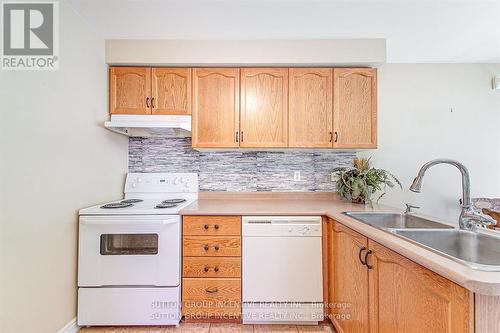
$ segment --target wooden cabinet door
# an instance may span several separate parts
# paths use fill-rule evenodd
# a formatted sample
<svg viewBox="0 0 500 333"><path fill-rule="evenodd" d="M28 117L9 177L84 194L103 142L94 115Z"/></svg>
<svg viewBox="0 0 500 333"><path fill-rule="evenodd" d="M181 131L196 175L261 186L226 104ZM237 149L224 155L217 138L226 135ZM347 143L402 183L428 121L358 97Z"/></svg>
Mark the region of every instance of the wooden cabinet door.
<svg viewBox="0 0 500 333"><path fill-rule="evenodd" d="M330 68L289 68L289 122L288 127L289 143L289 147L332 147L333 124L332 119L333 115L332 102L332 96L333 92L332 83L333 70Z"/></svg>
<svg viewBox="0 0 500 333"><path fill-rule="evenodd" d="M473 296L471 292L458 285L371 240L369 240L369 247L372 252L367 261L373 268L369 270L370 290L370 333L471 333L473 320Z"/></svg>
<svg viewBox="0 0 500 333"><path fill-rule="evenodd" d="M183 115L187 115L191 114L191 68L152 68L152 99L151 103L152 109L152 114Z"/></svg>
<svg viewBox="0 0 500 333"><path fill-rule="evenodd" d="M329 296L330 314L332 321L340 333L367 333L369 330L369 317L368 308L369 304L368 295L368 269L360 262L360 255L364 255L368 245L368 241L366 237L346 227L339 223L334 222L332 239L329 241L333 244L331 252L332 258L332 268L329 273L330 285Z"/></svg>
<svg viewBox="0 0 500 333"><path fill-rule="evenodd" d="M151 88L151 68L143 67L111 67L109 70L109 110L110 114L151 114L150 104Z"/></svg>
<svg viewBox="0 0 500 333"><path fill-rule="evenodd" d="M240 147L287 147L288 143L287 135L288 119L288 68L243 68L241 71L241 138Z"/></svg>
<svg viewBox="0 0 500 333"><path fill-rule="evenodd" d="M193 99L192 122L192 147L218 148L239 146L239 68L195 68L193 71Z"/></svg>
<svg viewBox="0 0 500 333"><path fill-rule="evenodd" d="M377 144L377 73L375 68L335 68L333 72L334 99L334 113L333 117L334 137L334 142L333 146L339 148L376 148Z"/></svg>

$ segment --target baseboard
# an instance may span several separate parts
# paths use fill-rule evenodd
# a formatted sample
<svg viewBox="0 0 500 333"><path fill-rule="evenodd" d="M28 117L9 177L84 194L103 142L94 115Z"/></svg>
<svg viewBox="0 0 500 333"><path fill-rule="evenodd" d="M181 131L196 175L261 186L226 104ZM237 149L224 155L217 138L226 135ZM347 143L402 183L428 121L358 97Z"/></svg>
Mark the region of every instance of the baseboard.
<svg viewBox="0 0 500 333"><path fill-rule="evenodd" d="M75 317L56 333L74 333L78 332L79 328L81 328L77 325L77 321L76 317Z"/></svg>

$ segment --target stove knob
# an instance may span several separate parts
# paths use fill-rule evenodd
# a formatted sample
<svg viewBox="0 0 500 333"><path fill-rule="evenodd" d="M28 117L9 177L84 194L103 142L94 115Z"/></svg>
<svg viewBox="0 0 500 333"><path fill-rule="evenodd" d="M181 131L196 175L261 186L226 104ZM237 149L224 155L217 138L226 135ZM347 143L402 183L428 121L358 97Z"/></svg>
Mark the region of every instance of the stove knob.
<svg viewBox="0 0 500 333"><path fill-rule="evenodd" d="M137 186L137 184L136 183L132 183L131 187L132 185L132 188L136 188Z"/></svg>
<svg viewBox="0 0 500 333"><path fill-rule="evenodd" d="M308 227L303 227L302 232L304 234L308 233L310 230L310 228Z"/></svg>
<svg viewBox="0 0 500 333"><path fill-rule="evenodd" d="M181 183L186 183L187 182L186 178L182 177L183 178L180 178Z"/></svg>
<svg viewBox="0 0 500 333"><path fill-rule="evenodd" d="M174 185L178 185L180 181L180 179L179 178L175 178L174 183Z"/></svg>
<svg viewBox="0 0 500 333"><path fill-rule="evenodd" d="M140 183L142 182L142 178L137 178L137 182Z"/></svg>

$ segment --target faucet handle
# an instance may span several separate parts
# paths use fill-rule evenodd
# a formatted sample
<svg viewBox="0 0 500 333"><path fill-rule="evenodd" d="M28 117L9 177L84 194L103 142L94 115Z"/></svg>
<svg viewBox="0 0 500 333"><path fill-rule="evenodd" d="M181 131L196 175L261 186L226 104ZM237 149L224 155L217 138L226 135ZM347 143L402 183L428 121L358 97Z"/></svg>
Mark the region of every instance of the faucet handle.
<svg viewBox="0 0 500 333"><path fill-rule="evenodd" d="M420 207L421 206L416 206L409 203L405 203L406 207L405 212L405 214L411 213L412 211L412 209L419 209Z"/></svg>

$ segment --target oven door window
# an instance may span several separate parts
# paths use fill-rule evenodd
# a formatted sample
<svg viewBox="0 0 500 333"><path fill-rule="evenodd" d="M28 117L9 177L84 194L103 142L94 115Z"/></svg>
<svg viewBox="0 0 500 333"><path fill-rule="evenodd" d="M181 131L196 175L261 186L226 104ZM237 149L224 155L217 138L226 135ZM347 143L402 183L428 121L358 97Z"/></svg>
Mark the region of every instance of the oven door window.
<svg viewBox="0 0 500 333"><path fill-rule="evenodd" d="M100 255L154 255L158 254L158 234L102 234L100 237Z"/></svg>

